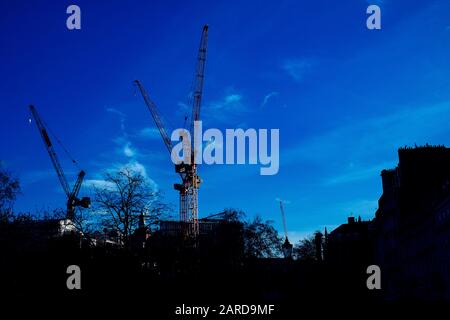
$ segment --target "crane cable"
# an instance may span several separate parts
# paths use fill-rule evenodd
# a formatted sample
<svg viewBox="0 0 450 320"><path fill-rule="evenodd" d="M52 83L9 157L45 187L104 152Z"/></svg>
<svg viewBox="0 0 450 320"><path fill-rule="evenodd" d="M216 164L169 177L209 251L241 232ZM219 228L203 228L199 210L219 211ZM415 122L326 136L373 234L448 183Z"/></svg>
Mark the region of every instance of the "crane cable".
<svg viewBox="0 0 450 320"><path fill-rule="evenodd" d="M56 135L50 128L43 120L41 120L46 129L52 136L60 146L68 157L77 168L77 169L81 170L78 164L78 163L61 141Z"/></svg>

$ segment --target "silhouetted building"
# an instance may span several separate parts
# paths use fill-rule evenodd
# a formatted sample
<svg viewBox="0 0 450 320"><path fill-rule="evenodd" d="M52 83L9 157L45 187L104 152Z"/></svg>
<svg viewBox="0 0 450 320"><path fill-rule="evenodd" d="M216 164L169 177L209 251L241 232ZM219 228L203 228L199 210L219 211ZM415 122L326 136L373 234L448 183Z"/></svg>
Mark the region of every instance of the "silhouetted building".
<svg viewBox="0 0 450 320"><path fill-rule="evenodd" d="M198 223L199 229L199 235L194 239L188 237L186 232L188 228L192 227L190 223L178 221L160 221L160 228L155 234L157 239L161 239L159 244L167 251L176 248L194 246L199 257L203 257L203 261L219 262L224 265L230 264L234 266L238 264L243 255L244 248L243 237L243 224L238 221L216 218L201 218Z"/></svg>
<svg viewBox="0 0 450 320"><path fill-rule="evenodd" d="M427 146L412 148L399 148L399 164L395 169L382 171L382 177L383 193L379 200L379 205L374 222L375 235L374 239L375 251L375 258L382 271L382 286L387 299L406 298L437 299L450 297L449 243L450 239L449 211L450 149L440 146Z"/></svg>
<svg viewBox="0 0 450 320"><path fill-rule="evenodd" d="M159 226L160 233L167 236L178 236L183 234L193 226L191 223L182 221L174 221L168 220L166 221L160 221ZM219 225L224 220L216 219L203 219L199 221L199 235L208 235L214 232Z"/></svg>
<svg viewBox="0 0 450 320"><path fill-rule="evenodd" d="M3 225L0 229L0 240L5 241L4 243L15 247L18 252L22 250L45 250L48 248L50 240L57 239L66 236L73 236L78 238L82 235L77 231L75 226L71 220L67 219L49 219L37 220L29 219Z"/></svg>
<svg viewBox="0 0 450 320"><path fill-rule="evenodd" d="M339 226L330 233L327 238L327 262L333 265L333 267L347 270L360 269L360 268L368 265L371 260L372 254L372 247L370 234L371 230L371 221L362 221L359 217L356 222L354 217L349 217L347 223Z"/></svg>
<svg viewBox="0 0 450 320"><path fill-rule="evenodd" d="M316 256L316 261L322 261L323 255L322 256L323 251L322 241L323 237L322 233L316 231L314 240Z"/></svg>

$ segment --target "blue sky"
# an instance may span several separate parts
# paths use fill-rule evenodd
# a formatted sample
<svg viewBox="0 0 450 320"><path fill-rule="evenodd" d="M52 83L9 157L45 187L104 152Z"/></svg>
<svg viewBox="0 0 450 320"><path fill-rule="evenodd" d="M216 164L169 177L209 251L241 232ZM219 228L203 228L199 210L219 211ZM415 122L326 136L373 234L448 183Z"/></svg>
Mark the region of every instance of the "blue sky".
<svg viewBox="0 0 450 320"><path fill-rule="evenodd" d="M202 27L207 22L210 27L202 116L204 128L280 128L280 172L274 176L259 176L259 166L202 166L199 171L204 181L200 191L200 217L215 213L227 207L241 208L250 216L259 214L281 228L277 198L288 200L285 208L290 236L295 240L315 230L340 225L350 213L367 219L373 217L381 191L380 170L397 165L397 147L425 143L450 145L450 14L450 3L446 1L267 1L263 3L248 1L127 1L2 1L0 5L0 75L0 160L21 178L23 192L16 204L16 210L25 211L64 206L64 197L34 124L29 123L28 104L34 104L48 124L87 172L84 194L90 194L88 186L100 182L104 171L130 165L146 174L176 207L177 195L172 186L177 177L149 113L132 84L133 79L141 79L158 106L169 130L182 126ZM382 30L370 31L366 28L366 7L373 3L379 4L382 14ZM65 27L67 6L73 3L81 6L82 30L70 31ZM59 153L68 177L73 180L77 172L59 148Z"/></svg>

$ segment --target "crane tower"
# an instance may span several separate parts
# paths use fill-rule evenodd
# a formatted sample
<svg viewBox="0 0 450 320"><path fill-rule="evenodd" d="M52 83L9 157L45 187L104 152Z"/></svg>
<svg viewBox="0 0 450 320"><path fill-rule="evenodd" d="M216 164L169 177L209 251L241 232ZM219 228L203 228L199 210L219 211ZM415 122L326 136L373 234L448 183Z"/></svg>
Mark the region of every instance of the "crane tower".
<svg viewBox="0 0 450 320"><path fill-rule="evenodd" d="M197 61L192 89L192 112L190 122L190 133L191 139L190 144L191 156L190 163L181 162L175 165L175 171L181 176L181 182L174 184L174 189L179 192L179 209L180 221L186 223L188 235L197 236L199 232L198 219L198 191L201 181L197 171L197 165L195 162L197 150L195 149L194 136L194 126L196 121L200 121L200 114L204 80L204 74L206 59L208 35L208 24L203 27L197 58ZM166 147L170 155L173 146L159 113L158 109L155 104L150 98L143 85L138 79L135 83L139 89L160 133Z"/></svg>
<svg viewBox="0 0 450 320"><path fill-rule="evenodd" d="M81 207L86 208L90 207L91 202L89 197L78 198L78 194L80 190L83 180L85 176L85 172L82 170L78 173L77 179L72 189L69 188L69 184L65 176L62 166L61 166L51 140L49 136L45 125L34 106L30 105L29 108L38 128L47 151L49 155L61 185L67 197L67 209L66 218L72 220L75 218L75 211L77 207ZM72 158L72 162L76 163L75 162Z"/></svg>

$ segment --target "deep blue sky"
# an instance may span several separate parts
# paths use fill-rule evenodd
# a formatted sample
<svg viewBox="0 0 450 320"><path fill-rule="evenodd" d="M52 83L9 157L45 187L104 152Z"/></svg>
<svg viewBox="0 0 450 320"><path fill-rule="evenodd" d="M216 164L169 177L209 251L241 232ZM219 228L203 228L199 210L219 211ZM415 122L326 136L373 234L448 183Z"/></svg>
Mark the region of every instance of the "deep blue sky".
<svg viewBox="0 0 450 320"><path fill-rule="evenodd" d="M34 124L29 123L28 104L35 104L44 119L88 173L83 193L89 193L88 185L99 183L104 171L130 164L146 173L165 194L167 201L177 204L177 193L171 188L177 177L149 113L132 85L134 79L142 79L170 129L183 125L184 108L192 79L202 24L209 23L209 46L202 112L204 127L233 128L280 128L280 170L277 176L259 176L259 166L202 166L199 171L205 181L200 190L200 216L218 212L226 207L240 208L250 216L259 214L281 226L277 197L287 200L286 211L289 229L294 240L317 229L339 225L352 213L367 219L373 217L381 191L380 170L397 165L398 146L429 143L450 145L450 3L446 1L363 1L229 1L5 1L0 3L0 151L0 160L21 178L23 191L15 207L20 212L64 205L64 197ZM366 9L371 2L380 5L382 12L382 31L368 31L365 25ZM77 31L66 30L66 7L71 4L80 5L82 13L82 29ZM73 181L77 171L59 149L67 175Z"/></svg>

